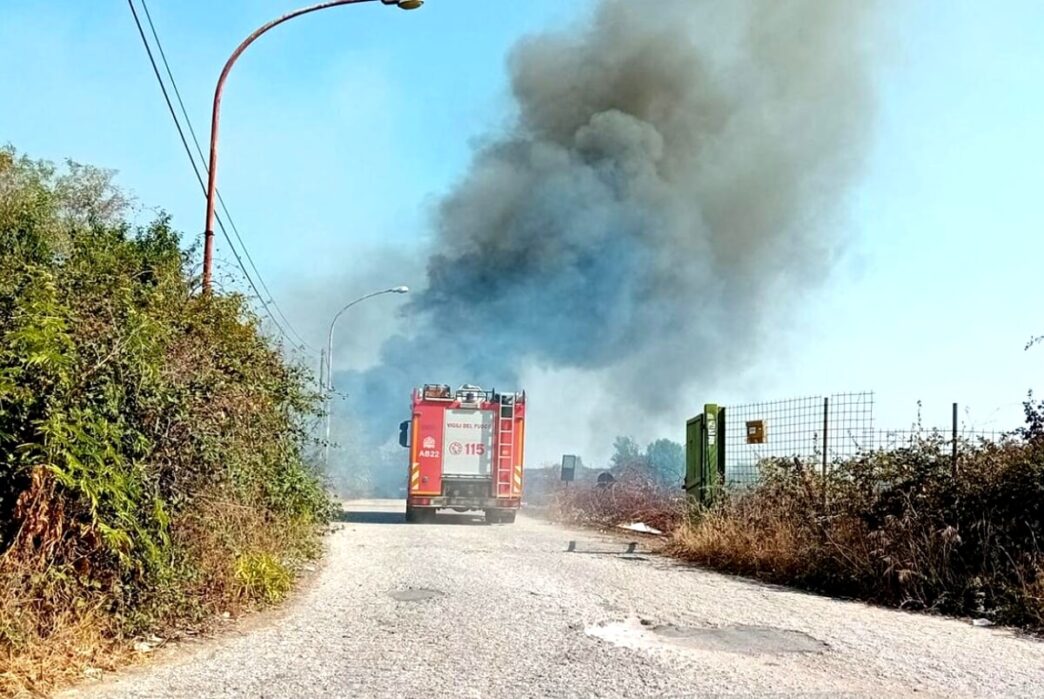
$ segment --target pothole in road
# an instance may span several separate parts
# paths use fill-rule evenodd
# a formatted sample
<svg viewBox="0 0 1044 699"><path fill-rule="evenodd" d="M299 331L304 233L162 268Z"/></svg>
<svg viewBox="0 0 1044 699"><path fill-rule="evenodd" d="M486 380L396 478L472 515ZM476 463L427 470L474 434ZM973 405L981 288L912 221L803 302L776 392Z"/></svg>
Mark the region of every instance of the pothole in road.
<svg viewBox="0 0 1044 699"><path fill-rule="evenodd" d="M590 627L585 630L587 634L622 647L642 649L652 649L665 647L755 655L797 653L822 653L828 648L827 644L803 632L764 626L740 625L717 627L688 627L669 624L654 625L644 620L633 618L625 621Z"/></svg>
<svg viewBox="0 0 1044 699"><path fill-rule="evenodd" d="M415 589L395 590L388 593L389 596L398 601L409 602L418 602L442 596L444 593L438 590L423 588Z"/></svg>

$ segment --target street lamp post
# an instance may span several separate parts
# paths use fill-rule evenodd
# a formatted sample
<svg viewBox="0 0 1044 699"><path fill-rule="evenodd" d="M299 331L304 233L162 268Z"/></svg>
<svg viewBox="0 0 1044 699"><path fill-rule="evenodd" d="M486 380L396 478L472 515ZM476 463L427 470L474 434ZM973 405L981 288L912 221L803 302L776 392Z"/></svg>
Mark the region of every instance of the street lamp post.
<svg viewBox="0 0 1044 699"><path fill-rule="evenodd" d="M239 45L227 61L221 73L215 90L212 114L208 178L202 286L205 294L211 290L216 195L217 183L219 121L221 100L225 82L233 65L246 48L267 31L294 18L317 11L337 6L377 1L375 0L331 0L307 7L301 8L269 22L256 30ZM417 9L423 4L423 0L379 0L383 4L407 10Z"/></svg>
<svg viewBox="0 0 1044 699"><path fill-rule="evenodd" d="M340 317L348 310L354 306L368 299L385 294L406 294L410 289L406 286L395 287L369 293L349 303L336 313L331 322L328 333L328 338L325 350L325 365L326 369L325 382L325 389L328 395L332 394L333 387L332 378L333 335L336 324ZM331 430L331 407L328 400L326 416L324 455L324 465L328 466Z"/></svg>

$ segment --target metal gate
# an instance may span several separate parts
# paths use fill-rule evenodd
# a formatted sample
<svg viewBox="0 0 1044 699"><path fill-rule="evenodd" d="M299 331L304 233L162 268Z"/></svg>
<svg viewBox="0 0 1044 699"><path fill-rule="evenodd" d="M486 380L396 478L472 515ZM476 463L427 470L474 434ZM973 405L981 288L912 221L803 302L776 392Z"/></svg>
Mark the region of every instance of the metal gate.
<svg viewBox="0 0 1044 699"><path fill-rule="evenodd" d="M684 486L689 496L701 504L708 505L713 501L716 492L725 482L725 452L724 448L725 424L725 410L714 404L706 404L702 413L687 421L686 438L686 477Z"/></svg>

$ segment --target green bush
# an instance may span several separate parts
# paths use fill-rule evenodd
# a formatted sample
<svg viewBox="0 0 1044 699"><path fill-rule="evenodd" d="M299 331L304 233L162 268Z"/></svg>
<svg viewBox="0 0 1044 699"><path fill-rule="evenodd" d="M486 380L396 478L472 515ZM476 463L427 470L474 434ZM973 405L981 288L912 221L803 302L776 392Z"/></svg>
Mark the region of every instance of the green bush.
<svg viewBox="0 0 1044 699"><path fill-rule="evenodd" d="M306 420L318 405L305 370L291 363L263 332L246 299L238 294L198 294L192 251L185 252L165 216L139 228L126 221L127 200L112 184L111 173L73 164L63 169L19 156L9 148L0 150L0 589L22 589L28 607L15 618L14 603L0 604L0 664L48 640L58 601L87 600L104 608L108 637L119 638L131 619L134 627L176 619L191 609L216 605L216 592L234 597L233 584L217 584L238 551L267 546L283 550L261 551L277 558L300 543L302 523L321 523L329 514L329 503L317 473L305 462ZM211 524L233 510L253 523L240 531ZM272 599L269 586L259 596Z"/></svg>
<svg viewBox="0 0 1044 699"><path fill-rule="evenodd" d="M799 460L775 460L762 463L762 478L755 488L731 496L678 532L672 548L678 555L717 568L779 582L900 607L986 617L1001 623L1044 629L1044 403L1025 402L1026 426L999 442L965 443L960 446L959 469L954 473L949 441L935 434L903 448L869 454L837 464L826 479L815 465L808 467Z"/></svg>
<svg viewBox="0 0 1044 699"><path fill-rule="evenodd" d="M280 601L292 587L292 576L289 570L273 556L267 552L259 554L243 554L236 560L234 573L236 581L241 585L246 596L274 603Z"/></svg>

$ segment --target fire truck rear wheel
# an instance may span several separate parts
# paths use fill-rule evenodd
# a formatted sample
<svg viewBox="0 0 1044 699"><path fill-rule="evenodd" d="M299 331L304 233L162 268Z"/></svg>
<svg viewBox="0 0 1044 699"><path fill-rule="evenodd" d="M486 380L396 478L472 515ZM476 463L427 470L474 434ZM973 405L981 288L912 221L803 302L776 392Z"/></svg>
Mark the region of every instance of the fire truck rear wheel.
<svg viewBox="0 0 1044 699"><path fill-rule="evenodd" d="M485 510L485 520L487 524L497 524L500 520L500 513L495 510Z"/></svg>
<svg viewBox="0 0 1044 699"><path fill-rule="evenodd" d="M500 522L508 524L513 524L516 519L516 512L514 511L502 512L500 516Z"/></svg>
<svg viewBox="0 0 1044 699"><path fill-rule="evenodd" d="M408 523L413 523L417 522L417 511L412 506L406 505L405 520Z"/></svg>

